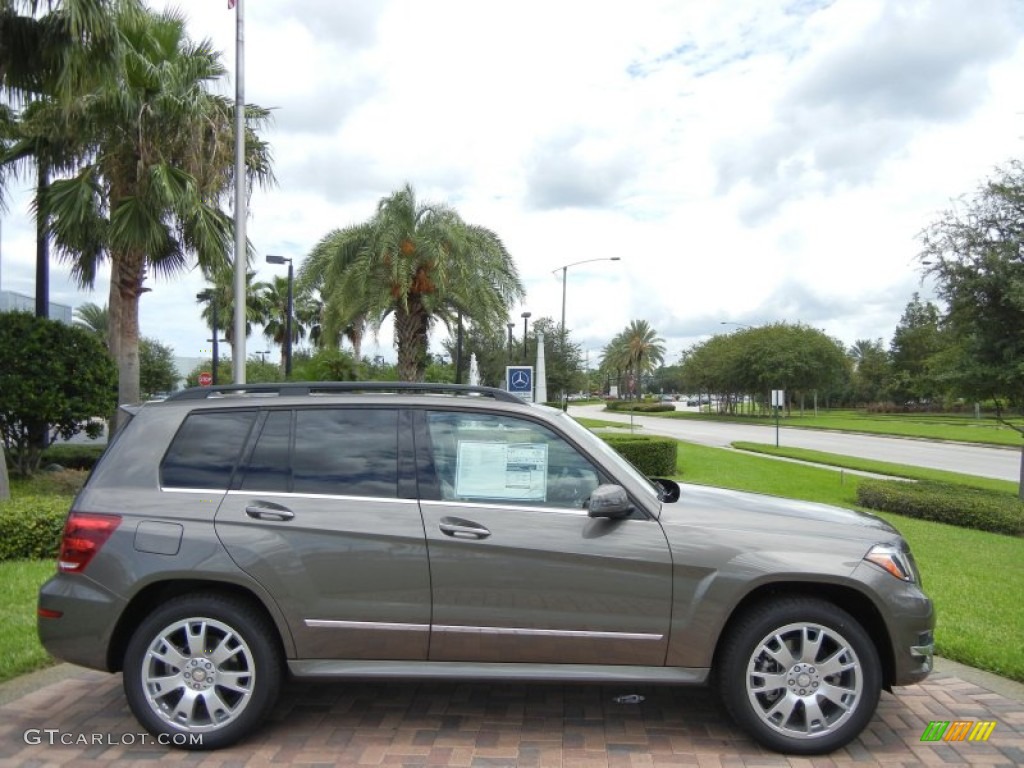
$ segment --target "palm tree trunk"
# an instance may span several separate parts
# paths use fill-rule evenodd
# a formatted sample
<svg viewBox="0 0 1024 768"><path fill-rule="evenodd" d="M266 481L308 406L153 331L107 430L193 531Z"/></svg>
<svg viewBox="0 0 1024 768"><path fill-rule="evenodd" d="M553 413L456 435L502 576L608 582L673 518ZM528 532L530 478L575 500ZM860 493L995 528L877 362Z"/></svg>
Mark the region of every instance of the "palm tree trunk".
<svg viewBox="0 0 1024 768"><path fill-rule="evenodd" d="M112 310L116 292L118 305L116 326L114 320L115 314L111 311L111 346L118 368L118 405L138 403L140 396L139 321L139 299L144 290L142 285L144 278L144 261L141 253L113 254L112 262L117 266L112 272L111 295ZM121 426L120 411L115 417L114 424L115 430Z"/></svg>
<svg viewBox="0 0 1024 768"><path fill-rule="evenodd" d="M421 304L415 300L410 300L408 308L397 306L394 316L395 336L398 353L398 374L401 381L412 382L423 381L425 377L427 348L427 317Z"/></svg>

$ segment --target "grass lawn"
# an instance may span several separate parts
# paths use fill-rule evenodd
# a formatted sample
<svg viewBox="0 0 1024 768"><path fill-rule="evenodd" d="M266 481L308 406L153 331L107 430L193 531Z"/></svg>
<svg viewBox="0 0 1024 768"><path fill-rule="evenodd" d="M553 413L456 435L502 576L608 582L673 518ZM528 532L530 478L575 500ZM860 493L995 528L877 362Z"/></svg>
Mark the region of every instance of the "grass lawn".
<svg viewBox="0 0 1024 768"><path fill-rule="evenodd" d="M40 585L54 573L56 568L55 560L41 561L10 561L0 563L0 581L5 587L0 593L0 682L51 665L53 661L39 643L36 630L36 596Z"/></svg>

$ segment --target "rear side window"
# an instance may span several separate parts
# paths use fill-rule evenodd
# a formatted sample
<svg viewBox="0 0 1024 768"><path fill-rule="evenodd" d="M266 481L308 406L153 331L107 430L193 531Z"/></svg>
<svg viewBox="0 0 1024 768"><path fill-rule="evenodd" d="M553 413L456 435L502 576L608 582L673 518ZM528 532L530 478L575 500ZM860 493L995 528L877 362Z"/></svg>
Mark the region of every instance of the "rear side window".
<svg viewBox="0 0 1024 768"><path fill-rule="evenodd" d="M394 409L309 409L296 412L294 447L291 464L293 492L393 498L397 497L398 470L398 411Z"/></svg>
<svg viewBox="0 0 1024 768"><path fill-rule="evenodd" d="M188 416L176 435L161 464L161 486L165 488L177 488L227 490L228 486L256 417L256 410L235 410L230 412L194 412Z"/></svg>

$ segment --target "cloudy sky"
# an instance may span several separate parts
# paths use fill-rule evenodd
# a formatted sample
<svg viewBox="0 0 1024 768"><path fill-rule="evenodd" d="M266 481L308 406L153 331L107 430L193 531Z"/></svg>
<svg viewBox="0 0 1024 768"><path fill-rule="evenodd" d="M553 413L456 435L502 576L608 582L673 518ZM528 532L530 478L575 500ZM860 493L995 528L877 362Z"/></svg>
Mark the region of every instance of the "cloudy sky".
<svg viewBox="0 0 1024 768"><path fill-rule="evenodd" d="M1014 0L666 0L457 1L453 0L245 0L246 99L274 110L275 122L266 135L273 147L277 188L253 193L248 234L260 256L259 277L266 280L285 269L261 263L265 254L292 255L298 264L325 232L368 219L379 199L408 182L422 199L450 203L469 221L499 232L515 260L528 292L524 305L513 309L517 337L522 335L521 311L559 319L562 297L559 266L589 259L621 258L570 267L566 325L591 356L632 319L645 319L664 337L671 360L694 342L729 329L722 321L754 325L781 320L810 324L850 344L862 338L889 338L914 290L929 295L916 263L918 231L1012 156L1021 156L1024 133L1024 5ZM188 357L208 348L193 298L203 282L195 273L174 281L156 281L142 300L141 329ZM23 197L2 216L2 288L32 294L34 250L31 218ZM179 0L193 37L212 39L234 72L236 16L224 0ZM77 292L55 264L52 299L71 305L106 299L105 280L94 294ZM394 356L387 329L363 351ZM248 351L268 349L265 339L253 336ZM222 90L234 94L233 74Z"/></svg>

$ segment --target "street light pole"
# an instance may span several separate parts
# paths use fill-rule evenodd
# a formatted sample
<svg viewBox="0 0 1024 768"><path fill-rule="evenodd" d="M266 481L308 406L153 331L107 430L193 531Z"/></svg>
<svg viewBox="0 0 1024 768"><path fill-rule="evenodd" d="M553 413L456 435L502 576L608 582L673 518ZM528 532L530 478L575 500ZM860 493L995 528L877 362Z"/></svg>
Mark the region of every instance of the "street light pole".
<svg viewBox="0 0 1024 768"><path fill-rule="evenodd" d="M562 299L560 333L560 342L564 356L565 349L567 345L566 328L566 299L567 271L569 267L575 266L586 263L601 261L621 261L620 257L616 256L612 257L598 257L574 262L553 270L553 274L557 274L559 268L562 273ZM567 409L567 392L563 387L562 396L562 400L563 410Z"/></svg>
<svg viewBox="0 0 1024 768"><path fill-rule="evenodd" d="M288 263L288 279L286 319L285 358L285 374L286 378L290 378L292 371L292 328L293 306L293 259L281 256L271 255L267 255L266 258L267 263L278 264Z"/></svg>
<svg viewBox="0 0 1024 768"><path fill-rule="evenodd" d="M219 337L218 326L218 313L215 290L207 289L197 295L197 299L201 301L206 301L210 302L212 326L212 385L218 384L219 347L218 346Z"/></svg>
<svg viewBox="0 0 1024 768"><path fill-rule="evenodd" d="M528 325L528 321L532 314L531 312L527 311L522 313L521 317L523 318L524 326L523 342L524 364L529 364L527 341Z"/></svg>
<svg viewBox="0 0 1024 768"><path fill-rule="evenodd" d="M556 274L561 269L563 286L562 297L561 320L560 329L563 335L564 340L566 312L566 294L567 272L568 268L574 266L586 263L601 261L619 261L622 259L616 255L612 257L600 257L583 260L571 263L555 269L551 273Z"/></svg>

